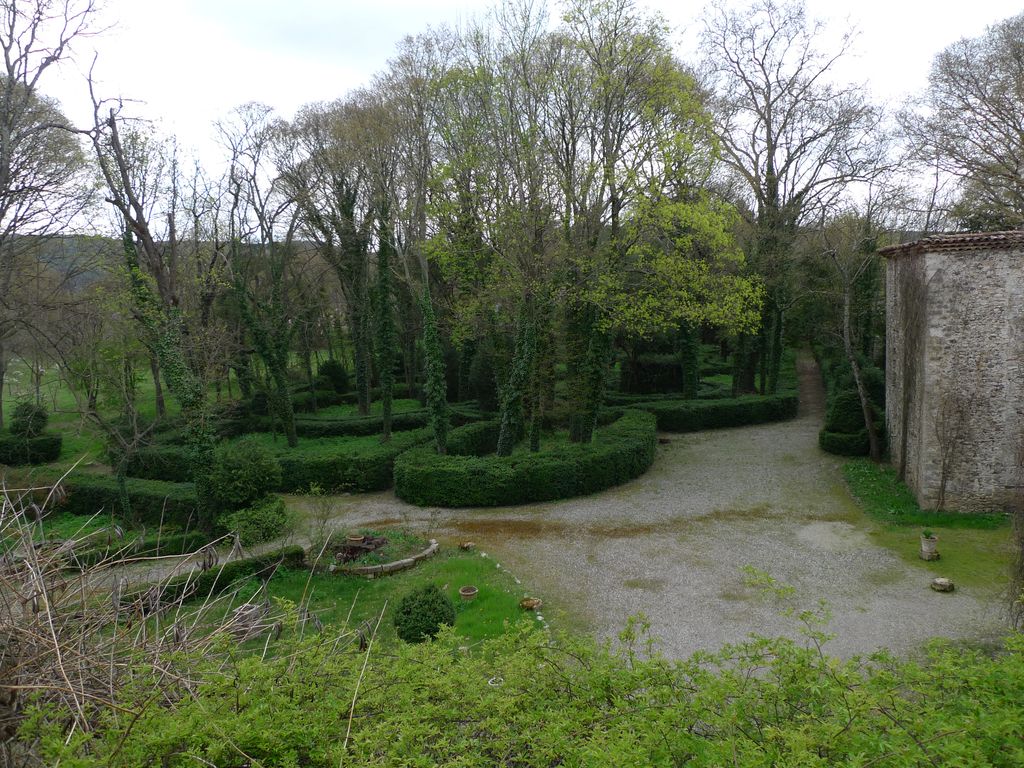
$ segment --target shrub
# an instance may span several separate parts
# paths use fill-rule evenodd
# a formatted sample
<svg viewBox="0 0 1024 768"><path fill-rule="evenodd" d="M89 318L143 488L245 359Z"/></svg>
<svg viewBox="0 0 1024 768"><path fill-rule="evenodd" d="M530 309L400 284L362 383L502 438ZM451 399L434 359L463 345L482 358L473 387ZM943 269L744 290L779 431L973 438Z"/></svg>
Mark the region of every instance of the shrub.
<svg viewBox="0 0 1024 768"><path fill-rule="evenodd" d="M825 421L825 431L852 435L865 430L865 423L860 399L856 390L843 390L834 395L828 408Z"/></svg>
<svg viewBox="0 0 1024 768"><path fill-rule="evenodd" d="M270 496L250 506L220 518L220 524L226 529L237 533L242 546L250 546L270 541L286 533L292 527L293 517L280 496Z"/></svg>
<svg viewBox="0 0 1024 768"><path fill-rule="evenodd" d="M92 515L101 510L106 510L117 516L149 526L171 525L184 528L194 527L198 508L198 501L194 485L190 483L176 483L128 478L126 482L131 511L122 509L116 477L105 475L80 473L65 479L63 483L66 494L61 506L67 512L78 515Z"/></svg>
<svg viewBox="0 0 1024 768"><path fill-rule="evenodd" d="M306 492L313 485L318 485L327 492L349 491L360 492L383 490L391 486L395 458L405 450L430 440L433 434L429 428L395 433L389 442L382 443L374 437L331 439L303 439L297 449L282 449L277 455L284 475L274 489L283 492Z"/></svg>
<svg viewBox="0 0 1024 768"><path fill-rule="evenodd" d="M423 446L406 452L395 460L395 493L401 498L417 505L456 506L492 506L554 500L593 493L633 479L647 470L654 459L656 442L655 419L647 413L628 411L611 425L597 430L593 443L560 445L535 453L516 454L506 458L493 457L499 428L496 422L482 422L453 430L449 438L449 454L441 456L431 446Z"/></svg>
<svg viewBox="0 0 1024 768"><path fill-rule="evenodd" d="M656 417L658 430L672 432L688 432L706 429L742 426L782 420L795 417L797 413L798 399L795 393L764 396L751 395L734 398L711 400L661 400L635 404L633 407L649 412Z"/></svg>
<svg viewBox="0 0 1024 768"><path fill-rule="evenodd" d="M456 614L454 604L436 585L429 584L406 595L399 603L394 620L397 637L408 643L418 643L435 637L443 625L454 626Z"/></svg>
<svg viewBox="0 0 1024 768"><path fill-rule="evenodd" d="M209 474L209 493L220 510L235 510L250 506L262 499L271 491L282 484L282 466L264 445L252 438L244 438L236 441L223 443L216 448Z"/></svg>
<svg viewBox="0 0 1024 768"><path fill-rule="evenodd" d="M867 432L864 428L855 434L828 431L826 427L819 432L819 444L822 449L831 454L843 456L866 456L869 452L869 442Z"/></svg>
<svg viewBox="0 0 1024 768"><path fill-rule="evenodd" d="M45 408L30 401L22 401L17 404L13 410L10 422L10 430L12 434L28 438L33 438L41 435L48 422L49 415Z"/></svg>
<svg viewBox="0 0 1024 768"><path fill-rule="evenodd" d="M336 393L344 393L348 392L350 387L348 371L342 362L334 358L330 358L320 363L318 370L319 375L329 380L333 388Z"/></svg>
<svg viewBox="0 0 1024 768"><path fill-rule="evenodd" d="M33 437L26 437L19 435L0 435L0 464L13 466L39 464L55 461L59 458L62 447L62 436L58 434L50 434Z"/></svg>

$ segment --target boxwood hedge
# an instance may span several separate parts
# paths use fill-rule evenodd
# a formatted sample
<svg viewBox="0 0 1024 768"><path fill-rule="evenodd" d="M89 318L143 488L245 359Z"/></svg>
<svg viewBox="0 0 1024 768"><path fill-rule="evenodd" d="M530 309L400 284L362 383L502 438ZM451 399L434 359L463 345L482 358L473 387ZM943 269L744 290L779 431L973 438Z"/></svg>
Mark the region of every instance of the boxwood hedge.
<svg viewBox="0 0 1024 768"><path fill-rule="evenodd" d="M14 466L47 463L58 460L62 447L62 436L58 434L44 434L33 437L10 434L0 435L0 464Z"/></svg>
<svg viewBox="0 0 1024 768"><path fill-rule="evenodd" d="M798 398L795 392L764 396L752 395L714 400L660 400L637 404L633 406L656 416L658 430L670 432L688 432L706 429L742 426L788 419L797 416Z"/></svg>
<svg viewBox="0 0 1024 768"><path fill-rule="evenodd" d="M395 494L413 504L453 507L468 506L493 506L546 501L593 493L627 481L644 473L653 462L656 443L655 420L650 414L628 410L620 419L596 432L594 441L589 445L570 444L504 458L492 455L497 443L498 424L492 421L468 425L451 431L448 455L438 455L431 444L402 453L394 462Z"/></svg>
<svg viewBox="0 0 1024 768"><path fill-rule="evenodd" d="M197 517L198 501L193 483L174 483L162 481L128 478L127 487L131 511L122 509L116 478L106 475L80 473L66 478L62 483L67 494L60 506L71 514L92 515L103 508L115 515L148 526L171 525L183 528L195 527Z"/></svg>
<svg viewBox="0 0 1024 768"><path fill-rule="evenodd" d="M125 559L177 555L194 552L202 548L210 539L198 530L182 533L162 533L158 536L147 536L144 540L128 543L116 541L107 546L97 547L75 553L75 557L69 567L74 568L88 568L107 560L120 560Z"/></svg>
<svg viewBox="0 0 1024 768"><path fill-rule="evenodd" d="M128 461L127 472L129 477L172 482L187 482L191 480L189 450L182 444L157 444L138 449Z"/></svg>
<svg viewBox="0 0 1024 768"><path fill-rule="evenodd" d="M819 444L822 449L829 453L842 456L865 456L869 454L869 443L867 431L863 429L853 434L834 432L823 429L819 432Z"/></svg>

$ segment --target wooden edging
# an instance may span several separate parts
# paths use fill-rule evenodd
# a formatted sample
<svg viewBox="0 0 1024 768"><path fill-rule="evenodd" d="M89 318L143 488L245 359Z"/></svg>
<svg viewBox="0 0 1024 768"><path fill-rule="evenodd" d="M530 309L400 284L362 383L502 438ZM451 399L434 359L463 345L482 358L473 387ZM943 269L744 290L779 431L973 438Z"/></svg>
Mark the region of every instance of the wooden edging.
<svg viewBox="0 0 1024 768"><path fill-rule="evenodd" d="M378 565L340 567L338 572L348 575L360 575L372 578L397 572L410 568L419 562L432 556L438 551L439 545L436 540L431 539L428 547L420 553L407 558Z"/></svg>

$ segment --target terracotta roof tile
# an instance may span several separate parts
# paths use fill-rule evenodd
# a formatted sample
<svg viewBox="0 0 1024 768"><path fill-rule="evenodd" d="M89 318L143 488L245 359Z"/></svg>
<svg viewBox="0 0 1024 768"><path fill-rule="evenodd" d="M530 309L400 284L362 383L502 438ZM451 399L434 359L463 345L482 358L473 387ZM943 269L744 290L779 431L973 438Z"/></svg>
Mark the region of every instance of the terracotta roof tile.
<svg viewBox="0 0 1024 768"><path fill-rule="evenodd" d="M878 254L887 257L932 252L987 250L1003 250L1024 248L1024 230L1012 230L1014 231L938 234L911 242L879 249Z"/></svg>

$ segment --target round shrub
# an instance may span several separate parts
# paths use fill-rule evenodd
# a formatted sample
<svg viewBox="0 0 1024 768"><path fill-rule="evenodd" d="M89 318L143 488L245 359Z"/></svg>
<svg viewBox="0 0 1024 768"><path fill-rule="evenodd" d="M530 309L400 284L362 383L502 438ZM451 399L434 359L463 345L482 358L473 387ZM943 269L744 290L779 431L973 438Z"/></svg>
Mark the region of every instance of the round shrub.
<svg viewBox="0 0 1024 768"><path fill-rule="evenodd" d="M285 534L292 527L293 517L280 496L269 496L249 507L236 511L221 518L221 524L229 531L237 533L243 546L250 546L267 542Z"/></svg>
<svg viewBox="0 0 1024 768"><path fill-rule="evenodd" d="M234 442L223 443L216 448L208 477L208 492L221 510L236 510L251 506L282 483L282 469L277 459L259 442L251 438L244 438Z"/></svg>
<svg viewBox="0 0 1024 768"><path fill-rule="evenodd" d="M456 613L453 603L436 585L429 584L406 595L399 603L394 620L395 629L399 638L408 643L418 643L435 637L443 624L454 625Z"/></svg>
<svg viewBox="0 0 1024 768"><path fill-rule="evenodd" d="M45 408L30 401L22 401L17 404L13 410L10 422L10 433L28 438L37 437L42 433L48 422L48 413Z"/></svg>
<svg viewBox="0 0 1024 768"><path fill-rule="evenodd" d="M825 422L825 430L829 432L847 434L854 434L865 429L862 407L858 393L854 390L845 390L835 394L827 411Z"/></svg>
<svg viewBox="0 0 1024 768"><path fill-rule="evenodd" d="M319 375L330 381L331 385L336 393L344 393L348 392L350 387L348 371L338 359L330 358L320 363L318 370Z"/></svg>
<svg viewBox="0 0 1024 768"><path fill-rule="evenodd" d="M856 433L851 434L832 432L823 429L819 433L819 444L822 449L831 454L843 456L865 456L869 454L869 441L867 431L863 429Z"/></svg>

